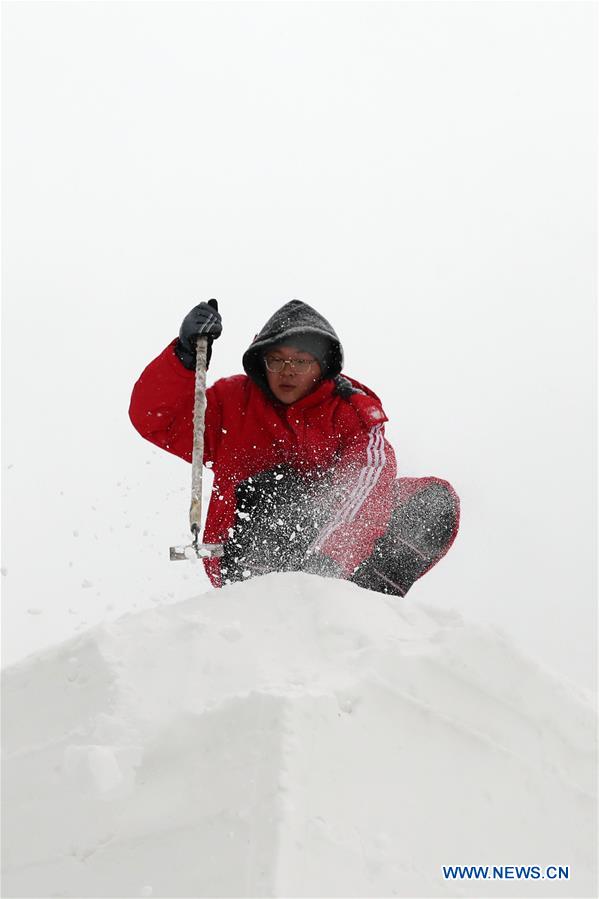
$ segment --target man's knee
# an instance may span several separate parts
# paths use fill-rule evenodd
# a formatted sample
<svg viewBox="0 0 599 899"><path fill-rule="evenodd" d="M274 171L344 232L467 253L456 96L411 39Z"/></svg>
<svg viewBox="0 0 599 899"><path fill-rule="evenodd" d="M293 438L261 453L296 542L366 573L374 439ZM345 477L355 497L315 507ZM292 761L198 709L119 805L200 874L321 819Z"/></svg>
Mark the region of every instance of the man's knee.
<svg viewBox="0 0 599 899"><path fill-rule="evenodd" d="M423 478L411 480L408 491L402 491L400 486L399 498L393 517L393 527L398 537L412 543L423 552L435 555L449 545L456 533L459 521L459 499L450 483L437 478Z"/></svg>
<svg viewBox="0 0 599 899"><path fill-rule="evenodd" d="M438 478L400 479L397 483L398 499L386 534L378 540L371 555L353 575L352 580L360 586L382 593L404 596L416 580L432 567L445 555L456 536L459 523L459 500L451 484Z"/></svg>

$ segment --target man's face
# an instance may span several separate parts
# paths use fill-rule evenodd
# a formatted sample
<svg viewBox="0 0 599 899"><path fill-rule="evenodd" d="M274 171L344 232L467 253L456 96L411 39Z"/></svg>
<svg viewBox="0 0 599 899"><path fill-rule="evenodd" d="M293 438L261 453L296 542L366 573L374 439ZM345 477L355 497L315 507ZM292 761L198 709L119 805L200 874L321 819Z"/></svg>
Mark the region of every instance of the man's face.
<svg viewBox="0 0 599 899"><path fill-rule="evenodd" d="M320 364L312 354L284 344L269 350L265 355L267 381L272 392L279 401L287 405L294 403L310 393L321 380L322 374ZM279 368L282 363L288 363L282 365L281 371L271 371L272 367Z"/></svg>

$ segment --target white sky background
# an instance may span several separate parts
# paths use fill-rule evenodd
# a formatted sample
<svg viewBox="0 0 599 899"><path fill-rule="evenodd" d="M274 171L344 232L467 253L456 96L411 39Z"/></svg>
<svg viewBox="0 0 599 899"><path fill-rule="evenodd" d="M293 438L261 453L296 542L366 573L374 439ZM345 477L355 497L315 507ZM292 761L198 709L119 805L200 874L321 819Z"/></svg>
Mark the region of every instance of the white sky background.
<svg viewBox="0 0 599 899"><path fill-rule="evenodd" d="M203 298L218 297L224 322L208 380L241 371L241 353L273 310L291 298L305 299L332 320L345 346L347 371L380 394L390 419L388 430L403 475L435 474L452 480L464 504L461 533L449 556L410 592L408 602L424 602L499 626L543 663L584 685L592 684L595 659L594 411L596 144L596 5L589 3L268 2L264 3L4 3L4 302L3 306L4 416L4 664L99 621L154 603L181 600L209 588L200 566L168 562L168 546L187 540L190 467L142 440L127 420L131 387L145 365L175 336L185 312Z"/></svg>

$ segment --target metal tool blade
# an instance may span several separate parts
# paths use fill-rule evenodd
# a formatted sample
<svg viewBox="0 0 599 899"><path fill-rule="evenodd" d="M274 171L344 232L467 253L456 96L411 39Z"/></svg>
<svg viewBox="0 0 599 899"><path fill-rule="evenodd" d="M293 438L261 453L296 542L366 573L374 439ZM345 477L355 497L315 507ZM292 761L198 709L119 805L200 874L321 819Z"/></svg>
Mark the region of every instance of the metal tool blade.
<svg viewBox="0 0 599 899"><path fill-rule="evenodd" d="M197 546L193 545L169 547L170 561L189 560L205 558L219 558L223 556L223 546L218 544L198 544Z"/></svg>

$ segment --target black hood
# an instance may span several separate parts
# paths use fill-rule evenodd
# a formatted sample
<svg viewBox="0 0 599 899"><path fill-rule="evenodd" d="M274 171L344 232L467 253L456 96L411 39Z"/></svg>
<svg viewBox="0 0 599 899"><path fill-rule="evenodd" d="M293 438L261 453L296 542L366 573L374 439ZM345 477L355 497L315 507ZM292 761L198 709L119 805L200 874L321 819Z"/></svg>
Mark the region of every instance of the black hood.
<svg viewBox="0 0 599 899"><path fill-rule="evenodd" d="M256 336L243 357L243 366L246 373L256 384L269 393L263 358L265 352L274 346L287 343L293 345L294 335L297 339L302 335L311 335L326 339L328 347L321 366L323 378L333 378L339 374L343 365L343 350L337 334L331 325L322 315L309 305L299 300L292 300L275 312Z"/></svg>

